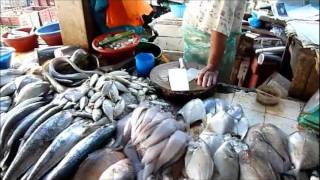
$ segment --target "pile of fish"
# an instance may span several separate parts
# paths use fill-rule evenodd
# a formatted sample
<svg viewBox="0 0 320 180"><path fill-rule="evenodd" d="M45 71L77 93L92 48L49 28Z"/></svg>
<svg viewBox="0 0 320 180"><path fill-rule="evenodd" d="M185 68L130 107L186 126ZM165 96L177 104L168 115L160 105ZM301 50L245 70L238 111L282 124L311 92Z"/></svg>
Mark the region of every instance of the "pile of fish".
<svg viewBox="0 0 320 180"><path fill-rule="evenodd" d="M125 116L138 106L139 101L150 100L151 102L163 104L163 103L156 101L157 96L153 94L154 90L149 84L148 80L131 76L124 70L107 73L102 75L94 74L78 87L65 89L61 94L54 91L54 85L44 80L41 76L30 74L14 69L0 70L1 76L1 97L0 102L1 112L0 141L1 175L2 179L15 179L19 178L28 179L39 179L45 177L45 179L59 179L68 177L74 173L78 166L86 157L90 153L106 144L116 128L116 122L120 117Z"/></svg>
<svg viewBox="0 0 320 180"><path fill-rule="evenodd" d="M45 97L48 99L53 99L49 96L53 94L53 93L48 82L44 81L41 76L30 74L25 74L25 72L17 69L9 69L5 70L0 70L0 82L1 80L0 89L0 113L5 113L25 100L40 96Z"/></svg>
<svg viewBox="0 0 320 180"><path fill-rule="evenodd" d="M126 140L129 140L124 149L125 153L132 162L135 172L138 176L138 179L146 180L159 175L181 158L184 154L190 138L185 132L185 126L184 122L175 120L170 113L161 111L159 107L155 107L148 108L145 106L140 106L134 110L131 116L126 123L123 131L123 135Z"/></svg>
<svg viewBox="0 0 320 180"><path fill-rule="evenodd" d="M187 152L185 158L185 171L186 177L196 180L214 179L215 180L229 180L248 179L253 180L288 179L307 180L310 178L305 173L319 168L319 145L318 138L313 134L306 132L296 132L288 136L280 129L271 124L257 124L249 128L248 123L243 113L241 106L237 105L231 105L222 100L216 99L208 99L204 101L198 99L190 101L179 112L189 124L201 119L203 127L200 133L193 134L193 140L189 143ZM196 107L199 111L195 111Z"/></svg>

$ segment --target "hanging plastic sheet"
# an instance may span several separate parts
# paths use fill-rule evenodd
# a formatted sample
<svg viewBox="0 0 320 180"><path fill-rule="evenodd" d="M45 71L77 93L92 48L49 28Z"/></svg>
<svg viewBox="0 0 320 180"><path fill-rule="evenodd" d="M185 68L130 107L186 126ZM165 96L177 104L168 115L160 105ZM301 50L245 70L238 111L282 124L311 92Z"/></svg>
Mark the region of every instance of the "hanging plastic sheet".
<svg viewBox="0 0 320 180"><path fill-rule="evenodd" d="M143 22L142 15L149 15L152 11L152 7L143 0L113 0L109 0L108 5L108 7L106 11L106 25L110 28L128 25L135 26L139 26L143 25Z"/></svg>
<svg viewBox="0 0 320 180"><path fill-rule="evenodd" d="M127 31L132 30L139 34L143 33L143 28L140 26L122 26L111 28L106 26L106 10L108 7L108 1L110 0L90 0L90 10L95 23L97 26L97 34L101 34L110 32L114 32Z"/></svg>

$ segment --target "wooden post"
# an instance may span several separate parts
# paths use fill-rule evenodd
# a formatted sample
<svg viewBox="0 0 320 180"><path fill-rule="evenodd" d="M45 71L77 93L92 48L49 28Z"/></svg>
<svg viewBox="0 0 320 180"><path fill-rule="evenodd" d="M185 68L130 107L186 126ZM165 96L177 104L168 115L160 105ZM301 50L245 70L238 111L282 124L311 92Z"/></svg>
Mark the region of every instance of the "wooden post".
<svg viewBox="0 0 320 180"><path fill-rule="evenodd" d="M85 49L90 49L92 40L96 36L95 31L95 26L92 18L90 13L89 4L89 0L55 0L55 4L57 8L62 37L64 45L78 45Z"/></svg>

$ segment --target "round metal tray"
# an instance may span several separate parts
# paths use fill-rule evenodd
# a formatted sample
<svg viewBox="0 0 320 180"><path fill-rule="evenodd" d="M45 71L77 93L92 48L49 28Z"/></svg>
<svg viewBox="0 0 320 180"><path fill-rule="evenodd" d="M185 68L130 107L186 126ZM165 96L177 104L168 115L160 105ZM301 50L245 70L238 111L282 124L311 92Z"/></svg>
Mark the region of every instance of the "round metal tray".
<svg viewBox="0 0 320 180"><path fill-rule="evenodd" d="M177 99L181 98L186 99L190 99L198 97L203 97L213 93L214 91L214 86L209 87L207 88L197 85L196 80L192 80L189 84L190 90L188 91L171 91L168 75L168 69L177 68L179 68L179 64L178 60L173 62L167 63L159 65L152 69L152 70L150 74L150 78L151 80L157 88L161 91L164 96L171 98ZM186 67L189 68L201 69L205 67L202 65L195 63L186 63Z"/></svg>

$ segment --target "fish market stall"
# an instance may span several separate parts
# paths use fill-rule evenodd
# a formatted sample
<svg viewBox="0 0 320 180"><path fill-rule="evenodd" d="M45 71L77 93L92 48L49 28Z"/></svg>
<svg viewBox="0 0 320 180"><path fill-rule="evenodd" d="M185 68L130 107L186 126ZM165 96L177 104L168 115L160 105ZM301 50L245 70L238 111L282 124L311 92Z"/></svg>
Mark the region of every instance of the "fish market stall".
<svg viewBox="0 0 320 180"><path fill-rule="evenodd" d="M5 180L142 180L312 180L319 179L319 97L319 90L306 102L288 97L287 83L281 75L275 73L258 88L248 88L222 83L207 87L197 85L197 77L203 65L183 61L181 52L163 52L161 46L151 42L141 42L144 36L131 30L116 32L108 32L91 39L92 31L88 32L84 31L87 19L82 23L83 11L78 9L80 5L87 9L87 3L75 2L75 12L80 18L79 27L80 31L71 36L70 27L64 28L72 20L72 25L77 24L73 17L61 20L61 32L64 45L54 46L42 45L30 52L14 53L8 67L0 69L0 179ZM56 0L59 5L70 5L71 1ZM72 6L63 6L59 11L72 9ZM60 41L60 29L58 34L54 33ZM65 42L74 42L75 46ZM91 45L93 49L87 47Z"/></svg>
<svg viewBox="0 0 320 180"><path fill-rule="evenodd" d="M246 177L257 179L276 179L300 176L311 176L319 165L319 150L318 137L307 131L299 130L297 119L304 106L303 102L283 99L275 106L264 106L256 101L256 92L251 92L246 89L220 84L211 98L199 99L195 98L187 103L176 103L167 100L159 94L148 78L138 77L124 70L105 72L99 68L99 64L82 49L78 49L68 58L55 58L39 67L1 70L1 131L0 135L1 155L1 179L102 179L157 179L166 178L181 179L185 178L198 179L242 179ZM81 66L83 59L92 64L85 69Z"/></svg>

